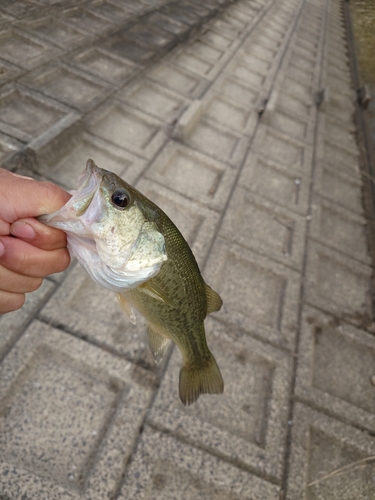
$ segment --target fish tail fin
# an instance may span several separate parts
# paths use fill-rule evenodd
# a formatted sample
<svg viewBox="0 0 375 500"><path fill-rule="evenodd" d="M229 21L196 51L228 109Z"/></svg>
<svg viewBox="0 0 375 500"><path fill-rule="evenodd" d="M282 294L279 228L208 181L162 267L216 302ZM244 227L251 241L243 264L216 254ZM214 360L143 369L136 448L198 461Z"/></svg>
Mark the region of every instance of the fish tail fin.
<svg viewBox="0 0 375 500"><path fill-rule="evenodd" d="M223 392L224 388L224 383L219 368L211 352L206 364L202 367L198 367L186 363L180 370L179 389L180 399L184 405L189 405L197 400L200 394L218 394Z"/></svg>

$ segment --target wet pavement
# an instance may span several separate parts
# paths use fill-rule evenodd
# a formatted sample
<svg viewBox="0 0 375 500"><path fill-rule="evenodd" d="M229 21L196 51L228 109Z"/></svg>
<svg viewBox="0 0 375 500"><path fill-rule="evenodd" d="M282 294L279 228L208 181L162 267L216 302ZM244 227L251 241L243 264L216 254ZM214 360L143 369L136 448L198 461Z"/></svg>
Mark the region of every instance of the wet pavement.
<svg viewBox="0 0 375 500"><path fill-rule="evenodd" d="M223 309L206 320L207 339L221 369L226 387L223 396L201 396L196 404L184 408L178 397L179 352L175 348L159 368L153 361L142 320L134 327L120 312L114 294L95 286L75 261L66 272L48 277L38 291L30 294L23 309L0 317L0 500L134 499L291 500L369 500L375 498L375 325L373 311L373 215L363 196L368 182L361 169L362 145L356 142L356 95L351 77L342 3L337 0L140 1L102 0L66 2L0 1L0 166L72 188L88 157L104 168L116 172L158 204L173 219L190 244L207 282L223 296Z"/></svg>

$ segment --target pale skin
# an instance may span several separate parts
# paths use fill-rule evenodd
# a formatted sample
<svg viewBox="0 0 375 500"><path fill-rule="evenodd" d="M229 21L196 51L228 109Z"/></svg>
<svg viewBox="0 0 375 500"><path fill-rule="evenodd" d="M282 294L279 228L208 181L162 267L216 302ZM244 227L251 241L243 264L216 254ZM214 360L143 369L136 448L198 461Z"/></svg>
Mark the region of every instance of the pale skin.
<svg viewBox="0 0 375 500"><path fill-rule="evenodd" d="M47 226L34 218L40 215L54 212L62 207L71 196L53 183L36 181L30 178L17 175L0 168L0 314L17 310L23 306L26 293L38 290L45 276L65 270L70 262L70 257L66 247L66 236L63 231Z"/></svg>

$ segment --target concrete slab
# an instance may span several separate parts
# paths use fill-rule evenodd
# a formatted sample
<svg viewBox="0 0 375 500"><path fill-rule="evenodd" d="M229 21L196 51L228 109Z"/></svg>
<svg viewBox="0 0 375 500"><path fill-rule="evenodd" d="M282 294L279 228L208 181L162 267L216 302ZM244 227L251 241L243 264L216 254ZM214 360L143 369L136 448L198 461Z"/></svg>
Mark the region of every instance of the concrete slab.
<svg viewBox="0 0 375 500"><path fill-rule="evenodd" d="M137 325L133 325L124 315L116 299L116 294L93 284L91 279L77 263L70 272L57 291L46 304L40 312L40 318L47 322L64 329L79 337L118 355L135 362L149 369L157 370L147 341L145 324L142 318L138 318Z"/></svg>
<svg viewBox="0 0 375 500"><path fill-rule="evenodd" d="M26 71L2 59L0 59L0 86L8 82L13 80L21 75Z"/></svg>
<svg viewBox="0 0 375 500"><path fill-rule="evenodd" d="M297 403L294 410L292 436L292 447L290 459L290 471L287 492L287 498L291 500L306 500L310 498L329 498L333 500L347 500L354 498L361 500L367 500L373 497L375 493L374 483L372 479L372 463L368 458L375 456L375 441L373 437L362 431L344 424ZM324 476L344 467L341 474L337 474L323 480Z"/></svg>
<svg viewBox="0 0 375 500"><path fill-rule="evenodd" d="M183 111L189 104L188 100L173 92L151 81L144 78L140 78L116 93L115 97L133 107L163 122L168 123L172 123L176 121Z"/></svg>
<svg viewBox="0 0 375 500"><path fill-rule="evenodd" d="M372 223L364 218L315 195L312 200L312 218L310 228L309 236L317 241L346 255L362 262L368 265L372 266L372 260L369 254L368 249L369 230L367 226Z"/></svg>
<svg viewBox="0 0 375 500"><path fill-rule="evenodd" d="M0 131L26 143L41 136L45 131L59 130L79 118L77 113L65 106L40 94L13 84L9 84L1 88L0 95Z"/></svg>
<svg viewBox="0 0 375 500"><path fill-rule="evenodd" d="M293 169L289 169L260 155L250 152L245 161L238 183L240 186L244 187L249 191L271 201L302 215L307 215L309 207L309 200L310 182L309 178L294 172Z"/></svg>
<svg viewBox="0 0 375 500"><path fill-rule="evenodd" d="M87 128L92 134L113 144L147 159L152 159L157 152L165 142L167 138L161 122L136 109L132 108L117 100L111 100L95 111L87 122Z"/></svg>
<svg viewBox="0 0 375 500"><path fill-rule="evenodd" d="M71 25L63 19L53 15L42 15L38 14L32 17L28 16L25 20L18 22L15 26L49 43L50 45L55 46L63 50L71 49L84 44L85 43L92 43L95 38L91 36L73 25Z"/></svg>
<svg viewBox="0 0 375 500"><path fill-rule="evenodd" d="M271 160L289 168L293 169L305 176L310 176L312 168L312 150L305 144L296 140L285 134L260 124L257 130L252 146L252 150L261 155L271 159Z"/></svg>
<svg viewBox="0 0 375 500"><path fill-rule="evenodd" d="M149 498L150 491L154 500L162 500L173 499L181 496L185 499L203 500L207 498L214 500L277 500L279 488L253 475L247 473L220 459L179 441L165 434L146 427L138 446L136 454L127 472L119 500L131 498L135 500Z"/></svg>
<svg viewBox="0 0 375 500"><path fill-rule="evenodd" d="M287 349L294 350L297 324L297 307L299 302L300 282L300 273L273 261L246 248L218 238L211 253L211 257L205 270L205 275L209 284L220 294L224 303L220 312L213 315L232 325L236 326L265 341Z"/></svg>
<svg viewBox="0 0 375 500"><path fill-rule="evenodd" d="M15 139L14 139L7 135L0 133L0 166L3 162L5 164L6 160L13 155L23 147L23 143Z"/></svg>
<svg viewBox="0 0 375 500"><path fill-rule="evenodd" d="M110 52L94 46L94 47L80 49L74 53L70 53L65 56L64 60L71 65L75 66L79 69L96 77L115 85L119 85L131 79L142 70L143 67L129 60L118 57Z"/></svg>
<svg viewBox="0 0 375 500"><path fill-rule="evenodd" d="M16 498L27 492L28 498L40 498L46 495L51 499L72 498L87 498L100 499L114 493L120 484L126 463L136 442L152 394L153 380L144 370L73 337L39 322L34 321L1 366L0 403L2 494L9 498Z"/></svg>
<svg viewBox="0 0 375 500"><path fill-rule="evenodd" d="M60 15L67 20L73 25L84 31L97 36L103 35L111 31L114 31L118 28L117 25L106 19L96 13L85 10L85 5L77 6L72 5L72 6L62 10Z"/></svg>
<svg viewBox="0 0 375 500"><path fill-rule="evenodd" d="M305 300L310 304L358 326L368 322L372 317L371 301L372 279L372 268L328 248L316 242L309 241L307 247L306 287Z"/></svg>
<svg viewBox="0 0 375 500"><path fill-rule="evenodd" d="M172 90L181 95L191 99L198 98L203 94L209 85L209 81L189 71L184 68L180 68L167 61L164 61L159 63L156 67L151 69L148 73L148 77L152 80Z"/></svg>
<svg viewBox="0 0 375 500"><path fill-rule="evenodd" d="M181 364L181 357L178 352L174 351L148 418L148 422L156 427L205 450L210 450L216 455L226 458L245 469L255 470L259 474L279 480L282 473L282 457L284 452L289 388L291 372L291 360L288 355L251 338L237 329L208 318L206 325L208 343L217 361L222 373L225 385L224 395L202 395L194 405L185 408L178 398L178 371Z"/></svg>
<svg viewBox="0 0 375 500"><path fill-rule="evenodd" d="M164 147L162 152L146 172L146 177L164 185L170 188L189 199L194 200L218 211L222 210L229 195L235 179L235 171L229 168L224 164L174 141L170 140Z"/></svg>
<svg viewBox="0 0 375 500"><path fill-rule="evenodd" d="M226 211L219 234L230 241L238 243L263 255L272 258L301 272L303 263L303 256L305 244L306 218L298 215L250 193L242 187L237 187L232 194L230 204Z"/></svg>
<svg viewBox="0 0 375 500"><path fill-rule="evenodd" d="M296 382L296 394L297 398L336 417L373 432L375 428L375 421L374 398L375 388L371 381L374 374L375 340L373 335L336 320L330 316L310 307L304 307L300 341Z"/></svg>
<svg viewBox="0 0 375 500"><path fill-rule="evenodd" d="M21 310L13 312L0 316L0 358L2 361L22 334L25 329L29 324L40 309L56 288L55 283L48 279L45 279L39 289L33 293L27 294L25 304Z"/></svg>
<svg viewBox="0 0 375 500"><path fill-rule="evenodd" d="M192 148L197 150L222 162L227 163L235 168L239 168L243 160L250 143L250 137L220 124L212 120L202 118L190 135L190 137L186 140L186 144Z"/></svg>
<svg viewBox="0 0 375 500"><path fill-rule="evenodd" d="M349 175L324 163L318 162L314 174L315 180L313 190L321 196L362 216L364 212L362 201L362 183L360 178Z"/></svg>
<svg viewBox="0 0 375 500"><path fill-rule="evenodd" d="M20 30L13 28L0 30L0 51L2 58L26 70L32 69L57 57L61 52L56 47L52 46L41 40Z"/></svg>
<svg viewBox="0 0 375 500"><path fill-rule="evenodd" d="M75 189L78 177L85 167L88 158L92 158L97 165L113 172L125 179L128 183L133 184L146 167L146 161L118 147L81 130L72 137L65 137L64 141L58 140L60 147L54 148L46 148L36 151L36 155L40 166L39 171L44 173L51 180L67 189Z"/></svg>
<svg viewBox="0 0 375 500"><path fill-rule="evenodd" d="M111 85L104 82L79 70L62 63L53 63L26 75L22 80L23 85L62 102L75 109L86 112L96 106L113 92Z"/></svg>

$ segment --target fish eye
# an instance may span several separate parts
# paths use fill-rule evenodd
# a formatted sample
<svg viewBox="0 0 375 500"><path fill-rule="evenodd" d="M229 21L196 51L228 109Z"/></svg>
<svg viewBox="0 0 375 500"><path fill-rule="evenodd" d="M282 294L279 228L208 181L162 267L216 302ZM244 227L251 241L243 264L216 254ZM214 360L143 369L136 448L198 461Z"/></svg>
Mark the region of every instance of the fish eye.
<svg viewBox="0 0 375 500"><path fill-rule="evenodd" d="M116 189L113 193L111 199L114 205L120 208L126 208L129 202L129 196L127 192L123 189L119 188L121 189Z"/></svg>

